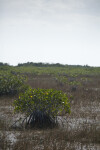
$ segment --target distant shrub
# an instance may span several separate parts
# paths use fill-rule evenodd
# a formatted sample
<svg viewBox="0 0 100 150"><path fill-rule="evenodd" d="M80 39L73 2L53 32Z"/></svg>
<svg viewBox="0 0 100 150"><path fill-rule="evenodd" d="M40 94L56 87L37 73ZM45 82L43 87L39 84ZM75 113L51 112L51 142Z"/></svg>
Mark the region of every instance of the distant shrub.
<svg viewBox="0 0 100 150"><path fill-rule="evenodd" d="M70 106L67 95L61 91L59 91L51 89L33 89L29 88L25 93L20 94L20 95L18 99L14 101L15 111L25 113L28 118L27 124L31 125L32 127L36 126L37 127L42 127L46 126L46 127L53 124L53 125L57 123L56 116L61 112L62 112L64 109L66 113L70 113Z"/></svg>
<svg viewBox="0 0 100 150"><path fill-rule="evenodd" d="M0 95L9 94L15 94L26 89L28 87L24 84L26 80L27 79L23 76L18 74L14 74L10 73L3 71L5 72L0 73Z"/></svg>

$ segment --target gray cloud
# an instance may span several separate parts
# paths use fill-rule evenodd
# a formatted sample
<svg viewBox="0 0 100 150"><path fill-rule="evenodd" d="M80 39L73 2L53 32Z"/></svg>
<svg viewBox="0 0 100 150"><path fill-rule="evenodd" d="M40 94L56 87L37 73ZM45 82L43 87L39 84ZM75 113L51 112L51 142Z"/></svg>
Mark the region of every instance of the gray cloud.
<svg viewBox="0 0 100 150"><path fill-rule="evenodd" d="M90 13L95 14L95 13L100 15L100 1L98 0L27 0L29 1L25 0L0 0L0 4L2 12L3 13L1 14L6 13L11 16L16 14L25 15L25 13L31 16L37 15L37 16L41 14L44 15L51 15L51 14L55 15L56 13L60 14L73 13Z"/></svg>
<svg viewBox="0 0 100 150"><path fill-rule="evenodd" d="M100 1L98 0L0 0L0 4L1 24L4 22L11 24L12 23L17 25L17 24L21 25L20 24L24 25L25 24L31 24L29 25L36 24L46 24L55 25L57 24L62 25L60 24L66 25L64 24L68 25L79 24L83 22L83 24L87 22L93 23L94 21L99 22L100 18Z"/></svg>

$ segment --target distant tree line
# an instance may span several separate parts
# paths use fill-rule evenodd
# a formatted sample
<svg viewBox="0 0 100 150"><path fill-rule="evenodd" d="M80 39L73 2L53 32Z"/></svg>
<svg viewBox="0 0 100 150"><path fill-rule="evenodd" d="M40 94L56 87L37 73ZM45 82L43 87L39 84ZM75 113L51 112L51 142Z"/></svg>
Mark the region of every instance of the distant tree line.
<svg viewBox="0 0 100 150"><path fill-rule="evenodd" d="M32 62L28 62L26 63L20 63L18 64L19 68L21 66L30 66L43 67L53 67L51 66L58 67L64 67L65 65L58 63L52 64L39 62L37 63Z"/></svg>
<svg viewBox="0 0 100 150"><path fill-rule="evenodd" d="M83 65L72 65L64 64L66 65L58 63L54 63L50 64L51 63L47 63L37 62L39 63L33 62L27 62L25 63L20 63L16 66L19 67L24 66L28 67L29 66L42 67L70 67L74 68L75 67L80 67L78 68L83 67L87 67L85 68L91 67L87 65L81 66ZM0 62L0 67L7 66L11 66L7 63Z"/></svg>
<svg viewBox="0 0 100 150"><path fill-rule="evenodd" d="M23 66L30 66L43 67L67 67L65 66L69 67L67 66L72 67L90 67L87 65L83 65L85 66L79 65L67 65L66 63L66 65L58 63L54 63L50 64L51 63L47 63L37 62L39 63L32 62L29 62L25 63L20 63L17 65L18 67Z"/></svg>
<svg viewBox="0 0 100 150"><path fill-rule="evenodd" d="M9 64L7 63L0 62L0 66L9 66Z"/></svg>

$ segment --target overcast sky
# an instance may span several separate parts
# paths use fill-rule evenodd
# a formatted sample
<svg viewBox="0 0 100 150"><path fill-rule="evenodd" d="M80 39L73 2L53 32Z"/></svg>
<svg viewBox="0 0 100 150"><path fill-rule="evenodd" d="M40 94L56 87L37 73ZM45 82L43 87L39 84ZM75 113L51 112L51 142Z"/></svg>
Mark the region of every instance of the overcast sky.
<svg viewBox="0 0 100 150"><path fill-rule="evenodd" d="M0 62L8 63L11 65L16 65L19 63L28 62L41 62L56 63L80 65L100 66L100 0L0 0Z"/></svg>

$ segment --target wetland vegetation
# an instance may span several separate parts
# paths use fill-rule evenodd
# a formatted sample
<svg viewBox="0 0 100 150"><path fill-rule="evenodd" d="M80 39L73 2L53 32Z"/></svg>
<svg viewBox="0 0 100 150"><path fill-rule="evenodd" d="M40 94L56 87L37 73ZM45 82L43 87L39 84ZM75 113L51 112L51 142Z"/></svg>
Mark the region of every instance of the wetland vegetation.
<svg viewBox="0 0 100 150"><path fill-rule="evenodd" d="M7 64L0 63L0 149L3 150L99 150L100 148L100 67L79 66L69 65L53 64L35 63L29 62L22 64L18 64L18 66L11 66ZM24 122L22 126L23 119L26 117L25 112L27 113L30 111L26 108L31 108L31 106L38 106L33 108L37 108L43 110L43 106L48 110L50 110L50 116L55 117L56 112L56 118L59 125L53 128L26 128ZM57 96L53 99L55 106L60 106L55 108L52 102L51 104L50 89L53 91L51 95L56 92ZM35 99L40 103L41 96L40 93L42 93L42 105L36 105ZM16 110L20 110L23 112L14 112L14 104L17 104ZM52 107L48 109L47 104L49 98L50 103ZM34 89L36 97L31 102L30 99L34 97L33 90ZM62 97L60 100L60 91L62 93ZM64 99L63 94L65 94L67 99ZM30 89L31 92L25 92ZM38 115L42 113L38 111ZM70 107L70 114L65 111L69 112ZM46 119L43 118L42 122ZM21 99L20 103L16 103L20 101ZM29 105L30 107L25 107ZM45 98L47 101L44 101ZM65 106L67 106L65 110Z"/></svg>

